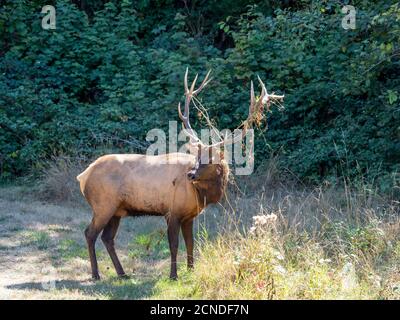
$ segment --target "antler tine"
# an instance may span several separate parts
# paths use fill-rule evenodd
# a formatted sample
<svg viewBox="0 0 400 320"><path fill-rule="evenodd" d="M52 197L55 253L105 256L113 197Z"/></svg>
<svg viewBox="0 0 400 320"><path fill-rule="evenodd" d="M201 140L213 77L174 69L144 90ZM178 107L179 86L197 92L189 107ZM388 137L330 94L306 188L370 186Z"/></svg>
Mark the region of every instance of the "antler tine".
<svg viewBox="0 0 400 320"><path fill-rule="evenodd" d="M190 94L192 97L195 92L194 88L197 80L198 79L198 75L197 73L192 83L190 90Z"/></svg>
<svg viewBox="0 0 400 320"><path fill-rule="evenodd" d="M268 96L273 99L279 100L283 100L284 99L284 95L280 95L270 94Z"/></svg>
<svg viewBox="0 0 400 320"><path fill-rule="evenodd" d="M188 94L189 93L188 84L188 78L187 80L188 74L188 68L187 66L185 73L184 80L184 84L185 94Z"/></svg>
<svg viewBox="0 0 400 320"><path fill-rule="evenodd" d="M260 97L263 104L267 103L272 100L283 100L284 96L285 95L275 95L274 93L270 94L268 94L267 90L264 84L260 78L258 76L258 79L262 87L261 97Z"/></svg>
<svg viewBox="0 0 400 320"><path fill-rule="evenodd" d="M189 113L190 111L189 107L192 98L197 94L208 84L210 80L208 79L211 71L211 69L207 74L200 86L196 91L195 86L198 78L198 74L196 74L195 78L192 83L189 90L188 83L188 68L186 68L184 79L185 101L184 113L182 114L180 102L178 105L178 114L183 123L184 128L186 133L189 135L191 142L195 141L197 144L201 142L192 129L190 123Z"/></svg>
<svg viewBox="0 0 400 320"><path fill-rule="evenodd" d="M178 103L178 112L179 116L183 123L182 122L183 129L189 137L192 144L201 143L200 139L196 136L190 124L189 119L188 113L187 112L187 116L182 115L181 109L181 105L182 104ZM186 106L185 104L185 108L186 110Z"/></svg>
<svg viewBox="0 0 400 320"><path fill-rule="evenodd" d="M185 118L181 111L181 105L179 101L178 106L178 113L179 117L183 122L184 117Z"/></svg>
<svg viewBox="0 0 400 320"><path fill-rule="evenodd" d="M192 83L189 91L188 84L188 68L186 68L185 76L184 79L185 93L186 97L185 104L184 117L188 119L189 119L189 108L190 102L193 96L200 92L203 87L204 87L204 80L203 82L198 90L194 90L194 88L198 78L198 74L196 74L195 78ZM181 112L179 112L179 113L182 120L181 113ZM180 107L179 105L179 109L180 111Z"/></svg>
<svg viewBox="0 0 400 320"><path fill-rule="evenodd" d="M250 99L249 114L252 114L254 110L255 101L255 97L254 90L253 81L251 81L250 95Z"/></svg>
<svg viewBox="0 0 400 320"><path fill-rule="evenodd" d="M266 94L268 97L268 93L266 88L264 84L258 75L257 74L258 80L259 81L262 88L261 94L260 98L262 99Z"/></svg>
<svg viewBox="0 0 400 320"><path fill-rule="evenodd" d="M197 94L201 92L201 90L213 79L208 79L211 72L211 68L206 75L199 88L193 92L193 94ZM196 78L197 80L197 77Z"/></svg>
<svg viewBox="0 0 400 320"><path fill-rule="evenodd" d="M185 126L187 121L187 127L191 129L189 121L189 109L190 101L193 95L195 83L196 83L198 77L198 73L193 81L190 89L189 91L188 84L188 68L186 68L186 70L184 80L185 92L186 98L185 103L184 114L183 116L180 110L180 102L179 105L179 115L181 119L184 122Z"/></svg>

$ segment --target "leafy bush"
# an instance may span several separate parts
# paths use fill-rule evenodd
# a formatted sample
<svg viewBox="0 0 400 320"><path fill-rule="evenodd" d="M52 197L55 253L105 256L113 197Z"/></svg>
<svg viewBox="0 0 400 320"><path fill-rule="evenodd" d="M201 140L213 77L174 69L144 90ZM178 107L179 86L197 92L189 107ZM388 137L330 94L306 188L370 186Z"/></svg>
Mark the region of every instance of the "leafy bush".
<svg viewBox="0 0 400 320"><path fill-rule="evenodd" d="M237 1L199 1L188 7L181 1L163 0L153 1L53 1L57 14L57 30L41 29L41 7L50 1L21 1L4 1L0 16L0 169L2 179L8 179L41 169L44 160L58 154L92 157L111 150L122 152L142 152L146 146L144 139L148 130L155 127L167 128L168 121L177 119L176 106L183 93L182 79L185 68L190 65L192 72L203 72L212 67L214 80L202 98L219 128L235 128L245 117L247 113L249 81L258 75L267 81L267 87L286 94L285 111L269 115L268 132L258 134L256 145L256 160L260 163L272 153L280 153L282 164L302 179L312 182L335 179L339 176L350 177L361 176L378 183L381 189L390 190L398 178L400 151L400 98L399 29L400 8L398 3L353 1L357 11L356 30L345 30L340 26L343 15L337 1ZM195 118L195 127L200 128L203 119Z"/></svg>

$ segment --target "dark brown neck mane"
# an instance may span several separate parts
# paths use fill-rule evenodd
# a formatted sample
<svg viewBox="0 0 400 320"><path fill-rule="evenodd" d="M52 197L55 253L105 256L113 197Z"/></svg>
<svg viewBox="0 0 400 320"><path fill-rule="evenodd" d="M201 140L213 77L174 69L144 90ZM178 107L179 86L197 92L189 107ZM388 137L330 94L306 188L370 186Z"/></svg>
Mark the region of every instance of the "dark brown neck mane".
<svg viewBox="0 0 400 320"><path fill-rule="evenodd" d="M216 164L220 169L221 174L219 175L216 174L208 179L193 183L195 189L197 194L199 208L202 209L210 204L219 202L223 195L228 181L229 173L229 167L227 163L222 160L220 164Z"/></svg>

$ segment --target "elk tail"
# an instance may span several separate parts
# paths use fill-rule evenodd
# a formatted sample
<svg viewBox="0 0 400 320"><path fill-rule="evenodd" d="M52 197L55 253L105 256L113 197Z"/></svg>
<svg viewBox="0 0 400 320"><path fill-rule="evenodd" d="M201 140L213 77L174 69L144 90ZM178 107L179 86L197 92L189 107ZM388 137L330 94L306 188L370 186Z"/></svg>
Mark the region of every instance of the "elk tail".
<svg viewBox="0 0 400 320"><path fill-rule="evenodd" d="M80 185L80 189L82 194L85 196L84 191L86 183L86 181L90 172L92 168L91 164L90 166L76 177L77 181L79 181Z"/></svg>

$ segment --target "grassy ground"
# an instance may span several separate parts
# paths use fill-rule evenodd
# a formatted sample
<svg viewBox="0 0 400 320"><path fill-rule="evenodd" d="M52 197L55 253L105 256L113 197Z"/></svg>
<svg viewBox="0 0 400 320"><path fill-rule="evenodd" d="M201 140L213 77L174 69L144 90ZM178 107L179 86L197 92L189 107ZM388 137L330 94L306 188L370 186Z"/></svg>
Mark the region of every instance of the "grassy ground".
<svg viewBox="0 0 400 320"><path fill-rule="evenodd" d="M121 280L115 277L115 271L100 239L96 244L102 281L94 282L90 281L90 267L83 232L92 217L73 183L69 189L65 173L59 171L38 190L26 186L0 187L0 298L51 299L194 299L400 299L400 233L399 202L392 198L381 197L366 187L348 191L352 188L340 189L329 187L311 189L296 187L288 188L261 175L255 187L248 183L241 189L246 195L233 188L224 204L209 208L195 223L196 245L196 261L193 273L186 270L184 248L181 240L179 280L175 282L169 280L169 254L163 219L157 217L127 218L123 220L116 242L121 261L131 279ZM61 189L56 188L64 178Z"/></svg>
<svg viewBox="0 0 400 320"><path fill-rule="evenodd" d="M104 299L142 299L151 297L155 283L160 279L167 276L169 264L168 259L168 248L164 234L164 221L159 218L150 218L124 219L118 235L117 245L121 260L127 272L131 275L131 279L123 280L116 278L113 266L100 240L96 243L100 270L104 280L97 282L90 281L90 266L83 231L91 218L89 209L81 204L76 205L70 204L56 205L31 198L21 187L0 188L0 299Z"/></svg>

